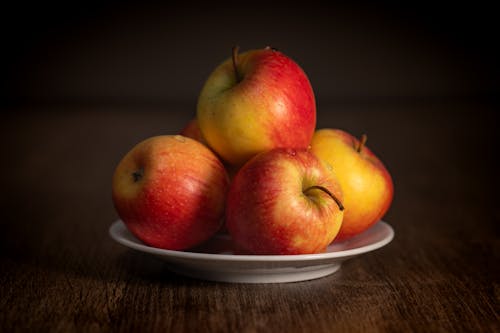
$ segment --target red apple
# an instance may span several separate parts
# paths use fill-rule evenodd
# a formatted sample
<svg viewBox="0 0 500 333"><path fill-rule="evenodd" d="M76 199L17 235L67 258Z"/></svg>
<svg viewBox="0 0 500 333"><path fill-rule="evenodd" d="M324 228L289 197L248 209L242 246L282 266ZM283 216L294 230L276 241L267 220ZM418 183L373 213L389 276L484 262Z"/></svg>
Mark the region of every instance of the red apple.
<svg viewBox="0 0 500 333"><path fill-rule="evenodd" d="M292 149L279 148L257 155L244 165L235 176L229 190L226 209L226 226L234 242L243 253L284 255L293 254L307 254L323 252L336 236L340 228L343 215L341 202L342 198L341 188L334 175L328 167L306 149Z"/></svg>
<svg viewBox="0 0 500 333"><path fill-rule="evenodd" d="M363 136L361 141L345 131L337 129L322 129L315 132L311 145L311 152L331 165L341 185L344 197L343 202L345 208L344 219L337 240L347 239L364 231L382 218L389 208L393 197L393 182L390 174L382 162L366 145L366 136Z"/></svg>
<svg viewBox="0 0 500 333"><path fill-rule="evenodd" d="M188 123L182 130L180 134L198 141L205 145L209 148L212 148L208 144L204 138L199 126L197 119L193 117ZM232 179L238 170L238 166L232 165L224 161L224 166L228 174L230 180Z"/></svg>
<svg viewBox="0 0 500 333"><path fill-rule="evenodd" d="M180 134L198 141L206 145L206 140L205 140L201 131L196 117L190 120L185 127L181 130Z"/></svg>
<svg viewBox="0 0 500 333"><path fill-rule="evenodd" d="M180 135L174 136L165 135L149 138L136 145L125 155L116 168L112 184L112 197L117 213L128 228L136 237L148 245L159 248L175 250L184 250L204 242L217 232L221 226L224 210L226 193L229 187L228 177L222 164L212 151L202 144L192 139Z"/></svg>
<svg viewBox="0 0 500 333"><path fill-rule="evenodd" d="M262 49L248 51L238 55L238 49L236 46L233 50L233 57L222 63L211 73L203 87L198 100L197 109L197 116L200 128L209 145L227 162L241 166L255 154L278 147L297 148L307 148L314 132L316 123L316 109L314 93L307 76L298 64L282 53L269 47Z"/></svg>

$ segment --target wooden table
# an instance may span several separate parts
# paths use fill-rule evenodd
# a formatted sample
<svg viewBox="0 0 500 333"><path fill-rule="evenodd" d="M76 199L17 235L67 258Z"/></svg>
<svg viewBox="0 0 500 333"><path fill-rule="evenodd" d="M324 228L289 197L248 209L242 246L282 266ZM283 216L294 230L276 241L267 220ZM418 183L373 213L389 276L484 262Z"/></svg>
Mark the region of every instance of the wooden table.
<svg viewBox="0 0 500 333"><path fill-rule="evenodd" d="M110 181L116 162L136 143L149 136L176 133L194 113L194 104L130 106L68 105L12 108L1 118L0 135L2 144L1 189L0 332L21 330L58 332L78 331L257 332L461 332L499 332L499 212L493 207L498 204L499 169L493 157L498 151L497 122L491 105L472 102L401 101L389 103L338 104L318 103L318 127L339 127L358 135L367 132L369 146L383 159L393 176L395 184L395 201L384 219L392 225L396 234L393 241L382 249L348 260L337 273L312 281L281 284L235 284L211 282L188 278L171 273L161 261L123 247L110 239L107 228L117 219L110 197Z"/></svg>

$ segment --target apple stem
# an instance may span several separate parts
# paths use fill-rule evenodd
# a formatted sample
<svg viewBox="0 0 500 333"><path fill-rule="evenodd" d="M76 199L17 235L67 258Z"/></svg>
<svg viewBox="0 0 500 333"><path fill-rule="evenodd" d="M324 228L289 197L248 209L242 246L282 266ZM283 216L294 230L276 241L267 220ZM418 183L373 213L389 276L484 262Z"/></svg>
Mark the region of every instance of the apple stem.
<svg viewBox="0 0 500 333"><path fill-rule="evenodd" d="M133 172L132 175L134 182L136 182L140 181L143 177L144 173L144 169L142 168L138 170Z"/></svg>
<svg viewBox="0 0 500 333"><path fill-rule="evenodd" d="M360 140L359 144L357 148L357 152L361 152L362 148L365 146L367 139L367 135L365 134L363 134L360 139Z"/></svg>
<svg viewBox="0 0 500 333"><path fill-rule="evenodd" d="M235 45L232 49L232 62L235 74L236 81L237 83L241 82L242 79L240 74L238 70L238 58L239 46Z"/></svg>
<svg viewBox="0 0 500 333"><path fill-rule="evenodd" d="M344 207L341 201L330 191L326 188L322 186L318 185L314 185L307 188L307 189L303 191L305 193L311 190L316 189L320 190L326 193L335 201L338 206L340 211L344 211Z"/></svg>

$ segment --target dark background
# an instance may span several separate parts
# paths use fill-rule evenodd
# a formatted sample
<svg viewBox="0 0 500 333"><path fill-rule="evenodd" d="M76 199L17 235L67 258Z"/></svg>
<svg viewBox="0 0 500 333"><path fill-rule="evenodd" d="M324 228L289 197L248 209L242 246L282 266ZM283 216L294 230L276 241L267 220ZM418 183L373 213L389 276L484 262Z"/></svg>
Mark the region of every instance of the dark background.
<svg viewBox="0 0 500 333"><path fill-rule="evenodd" d="M491 101L499 93L498 38L498 26L493 8L481 2L454 4L418 1L401 4L386 2L358 2L322 4L309 1L301 4L282 2L234 2L180 3L103 1L49 2L20 2L3 6L1 13L2 79L2 105L16 105L23 103L83 103L156 104L178 102L194 107L203 82L215 66L230 55L231 45L238 44L244 50L270 45L279 49L297 61L308 74L316 93L320 112L326 112L320 107L327 102L359 102L385 99L479 98Z"/></svg>
<svg viewBox="0 0 500 333"><path fill-rule="evenodd" d="M237 2L176 3L111 1L17 2L0 6L0 109L4 112L0 121L0 331L89 331L260 332L388 332L499 332L498 299L500 249L499 242L498 111L499 81L498 24L497 11L482 2L352 2L325 5L309 1L300 4L253 1ZM297 61L309 76L317 98L318 127L339 127L357 136L368 133L368 145L388 167L395 184L394 202L384 218L395 230L395 239L382 249L346 261L339 272L315 281L273 285L238 285L201 281L176 275L161 262L114 243L108 235L108 227L118 218L111 200L111 178L116 164L133 145L152 135L177 133L195 113L197 95L211 70L229 56L234 43L244 50L272 45Z"/></svg>

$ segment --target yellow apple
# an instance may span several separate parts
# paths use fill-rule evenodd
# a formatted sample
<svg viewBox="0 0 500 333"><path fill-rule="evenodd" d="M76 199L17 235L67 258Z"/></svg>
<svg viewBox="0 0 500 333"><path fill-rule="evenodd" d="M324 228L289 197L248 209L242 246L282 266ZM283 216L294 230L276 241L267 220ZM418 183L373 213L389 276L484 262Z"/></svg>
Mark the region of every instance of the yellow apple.
<svg viewBox="0 0 500 333"><path fill-rule="evenodd" d="M347 239L364 231L383 217L389 208L393 197L393 182L390 174L382 162L366 145L366 135L359 140L347 132L337 129L322 129L316 131L311 142L311 151L321 159L331 165L341 185L344 198L343 203L345 208L342 226L336 240Z"/></svg>
<svg viewBox="0 0 500 333"><path fill-rule="evenodd" d="M211 148L224 160L230 164L241 166L255 154L278 147L295 148L307 148L314 132L316 121L316 109L314 93L308 78L299 65L283 53L268 47L237 54L237 48L233 49L233 56L217 67L209 76L200 93L197 105L197 119L202 133Z"/></svg>

